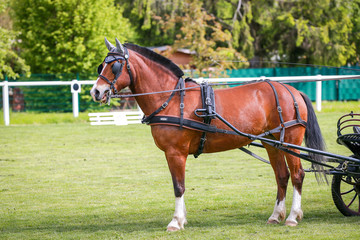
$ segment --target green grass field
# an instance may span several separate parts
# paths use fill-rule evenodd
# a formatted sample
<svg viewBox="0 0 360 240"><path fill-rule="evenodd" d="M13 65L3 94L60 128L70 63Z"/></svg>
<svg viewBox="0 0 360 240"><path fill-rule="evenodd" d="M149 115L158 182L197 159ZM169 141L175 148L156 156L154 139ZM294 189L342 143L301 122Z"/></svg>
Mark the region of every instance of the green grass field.
<svg viewBox="0 0 360 240"><path fill-rule="evenodd" d="M73 120L71 114L11 114L11 126L0 125L0 239L360 239L360 217L343 217L332 202L330 186L323 184L318 186L313 173L306 174L302 202L304 218L295 229L283 225L266 225L267 218L271 215L276 197L276 185L271 167L237 150L213 154L203 154L197 160L191 156L187 160L185 201L187 205L188 221L184 231L172 233L166 232L166 227L172 217L174 209L174 194L170 175L164 155L155 145L152 139L149 127L144 125L116 126L90 126L84 113L80 119ZM323 111L317 114L329 152L345 155L351 155L349 151L336 143L336 122L341 115L352 110L360 112L360 102L338 103L323 103ZM292 188L290 184L287 202L287 213L291 212ZM265 156L263 151L254 150L261 155ZM305 168L309 167L308 162L303 162Z"/></svg>

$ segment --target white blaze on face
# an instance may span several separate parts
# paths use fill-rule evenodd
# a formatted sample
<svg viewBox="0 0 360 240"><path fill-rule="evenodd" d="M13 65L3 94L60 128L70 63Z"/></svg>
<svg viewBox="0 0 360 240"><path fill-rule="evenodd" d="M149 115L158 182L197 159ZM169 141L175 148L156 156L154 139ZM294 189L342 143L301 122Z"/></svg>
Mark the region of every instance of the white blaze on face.
<svg viewBox="0 0 360 240"><path fill-rule="evenodd" d="M98 98L102 99L105 93L110 89L108 84L97 85L100 79L100 77L98 77L96 82L93 86L90 92L91 95L94 101L96 101L95 95L97 91L99 95ZM107 67L107 63L106 62L100 74L101 75L106 67Z"/></svg>

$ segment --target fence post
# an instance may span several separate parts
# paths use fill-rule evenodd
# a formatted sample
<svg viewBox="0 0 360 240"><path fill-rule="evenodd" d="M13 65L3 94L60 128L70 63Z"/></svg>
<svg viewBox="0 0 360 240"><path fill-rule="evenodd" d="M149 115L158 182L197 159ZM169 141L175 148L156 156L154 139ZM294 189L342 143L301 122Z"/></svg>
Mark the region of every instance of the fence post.
<svg viewBox="0 0 360 240"><path fill-rule="evenodd" d="M322 80L321 82L322 78L322 75L317 75L318 79L316 82L316 107L317 111L319 111L320 113L322 106Z"/></svg>
<svg viewBox="0 0 360 240"><path fill-rule="evenodd" d="M3 98L3 110L4 120L5 126L9 126L10 122L9 111L9 90L8 81L3 81L4 85L2 90Z"/></svg>
<svg viewBox="0 0 360 240"><path fill-rule="evenodd" d="M71 87L72 99L72 103L73 115L75 118L79 116L79 94L78 94L81 90L81 86L78 82L78 80L72 80Z"/></svg>

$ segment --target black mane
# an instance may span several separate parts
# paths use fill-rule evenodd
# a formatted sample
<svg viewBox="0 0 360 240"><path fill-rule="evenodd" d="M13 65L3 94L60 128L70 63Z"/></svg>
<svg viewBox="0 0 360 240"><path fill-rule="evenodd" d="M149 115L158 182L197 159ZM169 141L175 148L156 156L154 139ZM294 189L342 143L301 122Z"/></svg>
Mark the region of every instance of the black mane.
<svg viewBox="0 0 360 240"><path fill-rule="evenodd" d="M184 74L182 70L174 63L169 59L147 48L143 47L133 44L129 43L125 43L124 45L125 47L134 51L153 61L154 61L169 69L172 72L179 78L183 76Z"/></svg>

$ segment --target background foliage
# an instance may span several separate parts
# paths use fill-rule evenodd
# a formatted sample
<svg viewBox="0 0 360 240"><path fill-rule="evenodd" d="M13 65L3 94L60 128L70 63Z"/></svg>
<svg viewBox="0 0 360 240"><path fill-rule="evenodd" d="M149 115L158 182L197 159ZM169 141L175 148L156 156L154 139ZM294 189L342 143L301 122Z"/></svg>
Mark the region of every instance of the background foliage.
<svg viewBox="0 0 360 240"><path fill-rule="evenodd" d="M19 77L19 73L23 73L28 75L30 70L29 66L26 64L24 59L19 56L18 52L14 46L15 40L19 34L16 32L11 30L12 26L12 22L8 15L9 7L8 9L9 4L9 0L2 0L0 3L0 79L4 79L5 75L11 78Z"/></svg>
<svg viewBox="0 0 360 240"><path fill-rule="evenodd" d="M117 37L122 41L129 41L145 46L173 45L173 49L180 48L189 48L197 52L193 64L201 70L217 65L220 69L244 67L240 64L231 64L221 60L240 61L251 60L250 67L262 67L263 60L276 60L293 62L339 66L347 64L358 64L360 51L360 0L347 1L335 0L290 0L286 1L268 0L214 0L210 1L200 0L185 1L175 0L58 0L16 0L12 1L4 0L0 6L4 10L1 16L11 16L11 20L14 24L1 29L0 45L2 53L0 57L1 74L5 73L12 77L17 73L28 72L26 65L30 65L32 73L92 73L105 54L106 49L103 44L104 35L111 39Z"/></svg>
<svg viewBox="0 0 360 240"><path fill-rule="evenodd" d="M34 73L61 73L94 72L94 66L100 62L106 52L104 45L104 35L113 40L116 36L123 41L134 39L135 34L128 20L122 17L122 8L114 6L113 2L105 0L99 0L95 1L91 0L56 0L52 1L44 0L14 0L12 3L12 8L14 15L14 25L21 33L19 37L22 41L19 45L23 51L23 55Z"/></svg>
<svg viewBox="0 0 360 240"><path fill-rule="evenodd" d="M212 17L217 21L212 21L212 26L216 27L220 23L223 31L230 33L232 46L240 53L247 58L255 61L264 60L274 60L289 61L295 63L321 64L339 66L349 63L354 64L358 63L360 50L359 45L360 25L359 11L360 1L322 0L317 1L305 0L290 0L286 1L268 0L214 0L210 1L198 0L189 1L167 0L115 0L117 4L124 6L126 15L142 37L137 41L142 45L151 45L173 44L182 28L189 30L191 24L187 21L178 22L170 28L162 28L158 23L160 17L166 22L170 22L180 16L188 17L194 25L202 23L203 13L191 14L187 12L190 5L195 6L201 6L202 10ZM206 39L216 44L207 49L214 49L230 41L216 39L207 31ZM261 64L252 64L253 67Z"/></svg>

